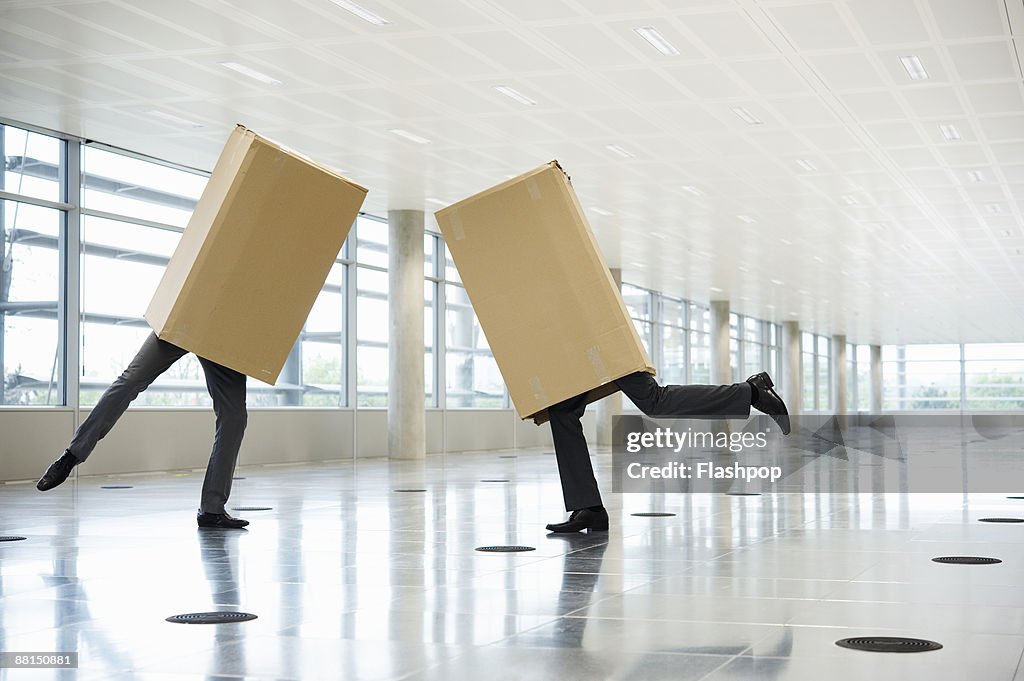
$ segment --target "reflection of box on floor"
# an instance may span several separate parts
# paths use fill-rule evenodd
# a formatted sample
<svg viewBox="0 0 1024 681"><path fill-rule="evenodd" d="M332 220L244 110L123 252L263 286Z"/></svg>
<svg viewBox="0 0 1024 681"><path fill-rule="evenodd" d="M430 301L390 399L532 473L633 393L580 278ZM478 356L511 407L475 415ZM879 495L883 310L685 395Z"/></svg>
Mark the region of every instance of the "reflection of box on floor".
<svg viewBox="0 0 1024 681"><path fill-rule="evenodd" d="M436 217L520 418L544 422L547 407L588 390L591 402L617 391L614 380L635 371L655 372L598 247L567 176L555 161L436 212Z"/></svg>
<svg viewBox="0 0 1024 681"><path fill-rule="evenodd" d="M144 316L160 339L273 385L345 240L368 190L239 126L230 137Z"/></svg>

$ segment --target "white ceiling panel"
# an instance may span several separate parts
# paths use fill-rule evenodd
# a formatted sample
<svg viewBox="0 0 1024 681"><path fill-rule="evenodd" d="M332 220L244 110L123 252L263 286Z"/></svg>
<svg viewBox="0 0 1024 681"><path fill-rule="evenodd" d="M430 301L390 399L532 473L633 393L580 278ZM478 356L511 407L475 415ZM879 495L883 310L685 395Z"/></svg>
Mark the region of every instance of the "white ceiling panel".
<svg viewBox="0 0 1024 681"><path fill-rule="evenodd" d="M1006 34L1004 3L1000 0L928 0L927 3L943 37L947 39L956 39L1001 36Z"/></svg>
<svg viewBox="0 0 1024 681"><path fill-rule="evenodd" d="M984 147L976 144L952 144L939 147L938 152L947 165L954 166L972 166L982 165L988 163L988 157Z"/></svg>
<svg viewBox="0 0 1024 681"><path fill-rule="evenodd" d="M824 102L817 97L792 97L767 100L769 107L778 114L781 119L791 126L797 127L824 126L837 125L840 121L831 105L831 102Z"/></svg>
<svg viewBox="0 0 1024 681"><path fill-rule="evenodd" d="M830 89L837 91L863 89L883 88L886 84L873 62L864 52L808 56L807 60Z"/></svg>
<svg viewBox="0 0 1024 681"><path fill-rule="evenodd" d="M840 15L835 4L815 3L770 8L769 13L780 26L797 48L803 51L816 50L831 50L858 47L857 42L844 18Z"/></svg>
<svg viewBox="0 0 1024 681"><path fill-rule="evenodd" d="M1014 113L1024 110L1024 91L1018 82L978 84L964 86L964 90L975 113L984 115L989 114Z"/></svg>
<svg viewBox="0 0 1024 681"><path fill-rule="evenodd" d="M894 94L886 91L870 91L872 92L846 93L839 97L842 102L855 117L862 121L875 121L899 119L906 119L907 113L900 101Z"/></svg>
<svg viewBox="0 0 1024 681"><path fill-rule="evenodd" d="M600 26L590 25L571 25L541 28L539 32L546 37L551 44L574 59L581 65L591 68L600 68L624 66L637 66L642 63L638 52L644 45L637 44L634 48L627 49L624 40L632 40L631 36L613 34Z"/></svg>
<svg viewBox="0 0 1024 681"><path fill-rule="evenodd" d="M116 2L89 2L78 4L60 6L59 11L67 14L88 25L91 30L101 29L115 32L123 36L134 36L140 20L144 20L146 16ZM215 41L202 39L182 30L158 21L146 21L145 42L150 48L160 50L187 50L207 48L217 44ZM150 2L138 2L137 7L145 8Z"/></svg>
<svg viewBox="0 0 1024 681"><path fill-rule="evenodd" d="M687 92L699 99L713 100L743 97L749 94L748 89L718 66L714 64L692 64L673 67L666 69L666 73L681 87Z"/></svg>
<svg viewBox="0 0 1024 681"><path fill-rule="evenodd" d="M1024 113L987 117L979 120L979 124L986 138L992 142L1024 139Z"/></svg>
<svg viewBox="0 0 1024 681"><path fill-rule="evenodd" d="M910 87L902 89L901 94L913 113L919 118L932 118L939 117L960 116L964 114L964 108L955 89L947 86L931 86L929 87Z"/></svg>
<svg viewBox="0 0 1024 681"><path fill-rule="evenodd" d="M108 31L93 29L77 21L69 20L67 16L49 8L20 8L16 9L3 9L0 14L4 26L17 26L16 32L26 37L55 45L67 50L87 55L122 55L146 51L143 43L125 38Z"/></svg>
<svg viewBox="0 0 1024 681"><path fill-rule="evenodd" d="M759 30L741 12L720 12L716 13L688 15L680 19L696 40L705 45L718 57L726 58L775 55L776 51Z"/></svg>
<svg viewBox="0 0 1024 681"><path fill-rule="evenodd" d="M274 39L269 32L260 31L248 25L247 13L240 13L232 8L210 3L213 7L222 7L222 13L209 8L191 0L176 0L172 3L155 0L144 0L131 3L132 10L147 14L179 27L183 32L187 32L217 44L225 44L241 46L271 43ZM157 22L150 22L147 26L147 34L150 29Z"/></svg>
<svg viewBox="0 0 1024 681"><path fill-rule="evenodd" d="M470 33L461 33L452 37L455 41L473 50L510 73L518 74L558 70L562 67L560 63L536 45L525 41L511 31L502 30L500 31L481 31Z"/></svg>
<svg viewBox="0 0 1024 681"><path fill-rule="evenodd" d="M979 81L1009 79L1019 81L1021 74L1015 55L1009 41L1002 40L993 42L952 45L947 48L954 63L958 76L965 81Z"/></svg>
<svg viewBox="0 0 1024 681"><path fill-rule="evenodd" d="M225 6L234 8L237 12L246 14L253 22L254 26L264 25L266 31L272 35L284 31L301 40L338 39L354 33L341 22L337 20L340 16L336 7L326 0L313 0L308 3L295 0L285 3L278 0L220 0Z"/></svg>
<svg viewBox="0 0 1024 681"><path fill-rule="evenodd" d="M501 11L523 21L530 22L541 22L554 20L575 19L579 16L578 10L562 0L523 0L515 2L501 2L497 0L481 0L497 8Z"/></svg>
<svg viewBox="0 0 1024 681"><path fill-rule="evenodd" d="M267 49L254 49L238 57L237 61L284 81L287 87L315 86L322 87L342 87L367 84L367 77L355 70L340 65L325 52L322 59L292 47L278 47ZM246 64L246 57L258 60L260 64Z"/></svg>
<svg viewBox="0 0 1024 681"><path fill-rule="evenodd" d="M30 60L34 61L63 60L74 58L76 54L38 39L35 39L0 29L0 53L5 54L5 60ZM59 42L55 38L49 42ZM4 16L0 11L0 17Z"/></svg>
<svg viewBox="0 0 1024 681"><path fill-rule="evenodd" d="M657 71L647 68L610 71L606 71L601 74L605 80L630 101L642 103L662 103L682 100L688 98L683 90L678 87L676 83L663 76Z"/></svg>
<svg viewBox="0 0 1024 681"><path fill-rule="evenodd" d="M750 90L758 94L767 96L780 95L802 95L811 94L811 88L797 73L787 61L782 59L742 61L733 62L730 67L745 83Z"/></svg>
<svg viewBox="0 0 1024 681"><path fill-rule="evenodd" d="M898 44L928 42L930 38L915 3L907 0L851 0L847 6L868 39L875 46Z"/></svg>

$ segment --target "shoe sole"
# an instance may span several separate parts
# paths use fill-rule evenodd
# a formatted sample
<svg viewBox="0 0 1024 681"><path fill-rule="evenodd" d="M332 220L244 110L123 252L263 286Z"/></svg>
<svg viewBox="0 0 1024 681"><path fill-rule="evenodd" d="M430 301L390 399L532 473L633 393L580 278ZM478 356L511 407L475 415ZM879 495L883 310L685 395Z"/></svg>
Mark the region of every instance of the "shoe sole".
<svg viewBox="0 0 1024 681"><path fill-rule="evenodd" d="M761 378L764 382L771 395L778 399L779 403L782 405L783 411L779 416L789 416L788 410L783 399L773 390L774 384L770 376L767 372L761 372L752 378ZM791 429L783 430L783 435L788 435Z"/></svg>

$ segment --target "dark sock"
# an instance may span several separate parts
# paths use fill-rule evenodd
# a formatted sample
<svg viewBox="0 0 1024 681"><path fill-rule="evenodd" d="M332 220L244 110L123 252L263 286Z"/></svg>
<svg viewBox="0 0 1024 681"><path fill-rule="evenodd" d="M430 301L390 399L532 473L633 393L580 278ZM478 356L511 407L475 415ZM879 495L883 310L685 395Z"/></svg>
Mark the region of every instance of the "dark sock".
<svg viewBox="0 0 1024 681"><path fill-rule="evenodd" d="M603 505L597 505L599 506L594 506L588 507L587 511L588 510L595 512L599 512L604 510L604 509Z"/></svg>
<svg viewBox="0 0 1024 681"><path fill-rule="evenodd" d="M751 393L751 406L756 405L758 401L759 397L759 390L751 383L747 383L750 385Z"/></svg>

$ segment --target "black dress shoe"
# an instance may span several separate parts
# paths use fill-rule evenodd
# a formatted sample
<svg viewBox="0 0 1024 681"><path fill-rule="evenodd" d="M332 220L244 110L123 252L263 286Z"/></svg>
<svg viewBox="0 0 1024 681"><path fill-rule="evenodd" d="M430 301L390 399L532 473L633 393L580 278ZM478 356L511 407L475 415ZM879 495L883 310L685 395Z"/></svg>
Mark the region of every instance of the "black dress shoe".
<svg viewBox="0 0 1024 681"><path fill-rule="evenodd" d="M226 513L221 514L207 513L200 510L197 513L197 523L200 528L235 529L241 529L248 525L249 521L231 516Z"/></svg>
<svg viewBox="0 0 1024 681"><path fill-rule="evenodd" d="M58 459L51 464L43 475L38 481L36 486L39 491L47 491L63 483L69 476L73 468L81 462L71 454L69 450L65 450Z"/></svg>
<svg viewBox="0 0 1024 681"><path fill-rule="evenodd" d="M556 533L571 533L585 530L602 531L609 531L609 518L606 510L602 507L599 511L588 508L574 510L567 521L560 523L548 524L545 528Z"/></svg>
<svg viewBox="0 0 1024 681"><path fill-rule="evenodd" d="M757 399L751 406L772 417L781 429L784 435L788 435L791 430L790 421L787 408L781 397L772 389L774 384L767 372L761 372L750 377L746 380L757 392Z"/></svg>

